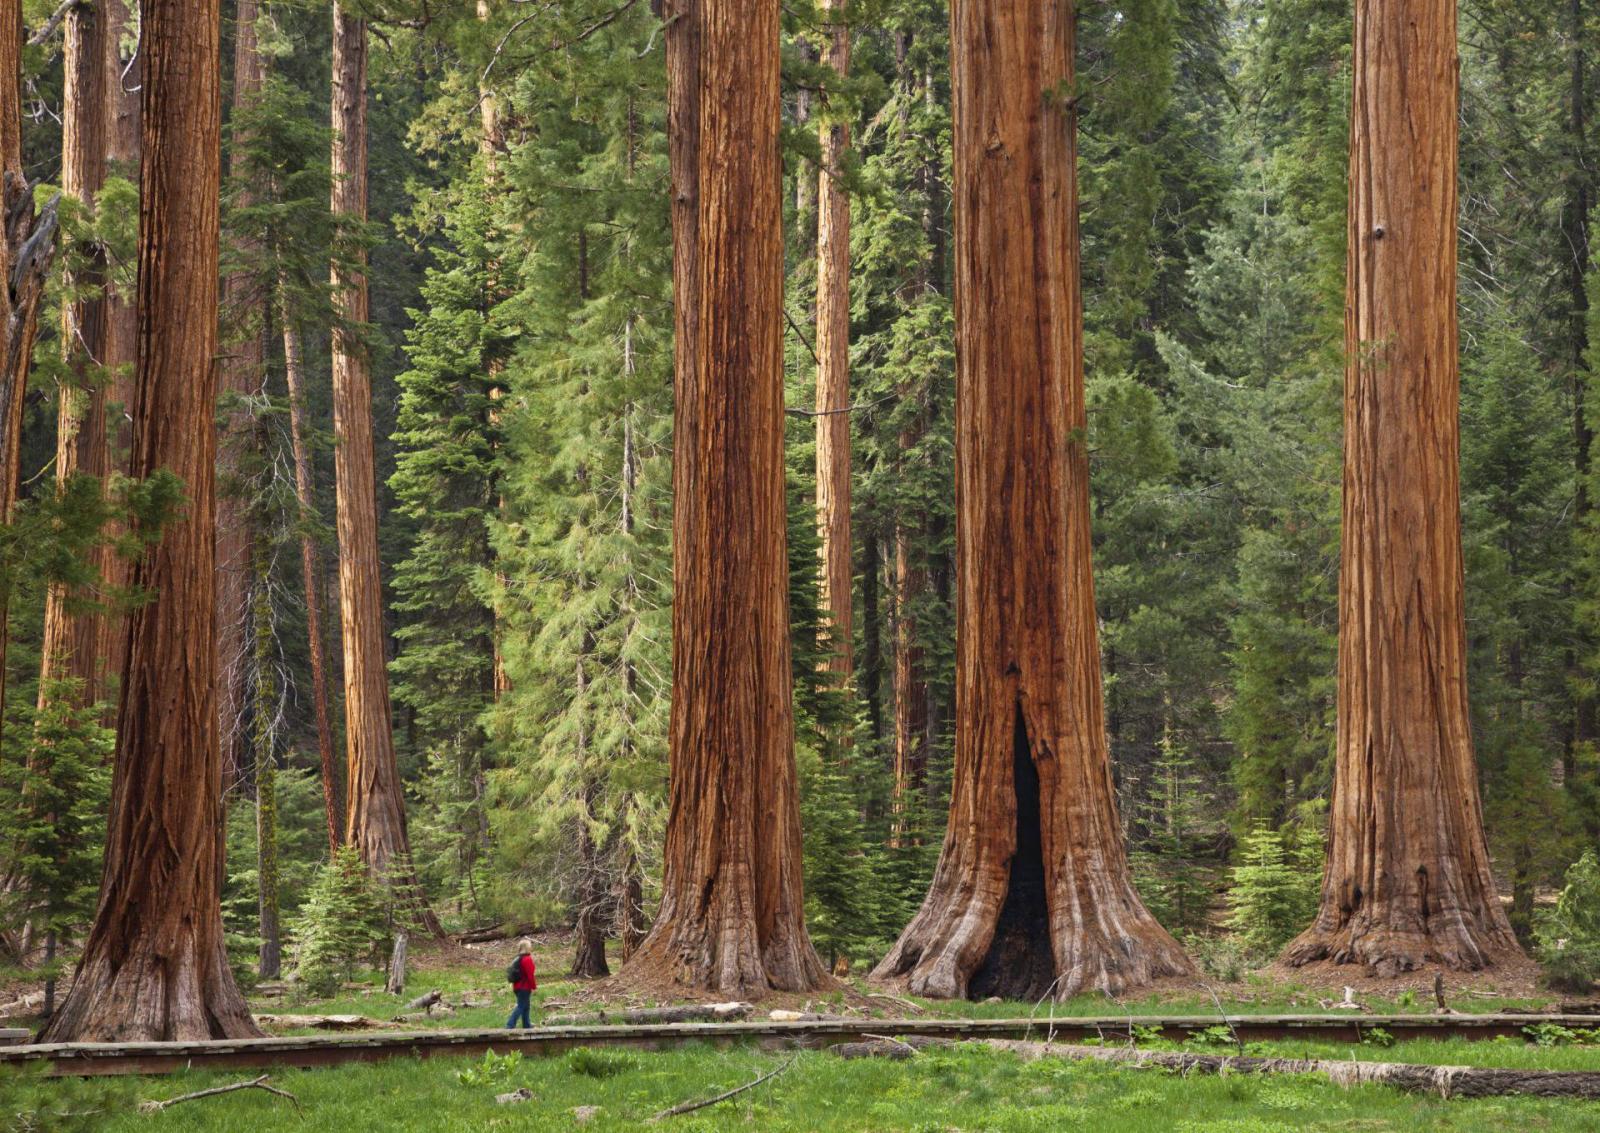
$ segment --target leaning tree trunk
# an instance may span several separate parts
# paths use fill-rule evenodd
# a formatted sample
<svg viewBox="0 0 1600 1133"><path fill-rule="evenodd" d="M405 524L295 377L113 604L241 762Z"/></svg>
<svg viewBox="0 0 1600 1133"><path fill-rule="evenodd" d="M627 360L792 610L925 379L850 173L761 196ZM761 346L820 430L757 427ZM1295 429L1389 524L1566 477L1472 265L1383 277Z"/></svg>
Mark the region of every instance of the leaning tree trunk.
<svg viewBox="0 0 1600 1133"><path fill-rule="evenodd" d="M322 613L318 584L318 554L310 526L311 518L316 514L311 463L306 437L307 428L304 400L303 363L299 332L291 317L287 280L280 275L280 312L289 410L292 454L294 465L303 591L306 610L306 624L325 819L330 855L336 852L340 844L339 807L322 627Z"/></svg>
<svg viewBox="0 0 1600 1133"><path fill-rule="evenodd" d="M672 0L664 12L669 84L669 149L673 178L676 393L674 492L673 700L670 727L670 798L661 905L650 934L624 969L627 979L757 995L770 988L805 991L828 982L804 928L787 595L787 549L783 446L783 250L779 124L779 16L777 0Z"/></svg>
<svg viewBox="0 0 1600 1133"><path fill-rule="evenodd" d="M136 564L133 582L152 598L130 615L104 874L98 910L70 994L44 1034L47 1041L196 1040L257 1034L227 962L220 909L220 776L214 684L214 429L220 155L218 0L144 0L143 40L149 53L142 89L144 167L142 171L138 277L139 357L133 404L132 474L141 479L167 469L184 480L187 506Z"/></svg>
<svg viewBox="0 0 1600 1133"><path fill-rule="evenodd" d="M941 859L924 905L874 975L933 996L1065 997L1088 987L1113 992L1194 969L1177 945L1145 910L1131 882L1117 814L1104 722L1092 574L1077 231L1074 124L1065 92L1072 90L1073 9L1066 0L1021 0L1013 5L957 0L952 7L956 229L958 586L956 753L951 811Z"/></svg>
<svg viewBox="0 0 1600 1133"><path fill-rule="evenodd" d="M379 568L375 464L369 360L359 334L369 315L365 263L334 262L332 284L338 318L333 337L333 392L336 500L347 754L345 841L355 846L366 867L395 890L431 933L442 936L442 929L422 896L410 857L403 795L393 743ZM333 12L333 86L332 211L336 217L364 221L367 203L366 88L366 22L335 4Z"/></svg>
<svg viewBox="0 0 1600 1133"><path fill-rule="evenodd" d="M104 357L107 340L107 264L103 247L91 243L80 249L80 266L68 284L80 293L62 311L62 348L67 378L59 389L56 470L58 488L79 474L104 480L110 468L107 441L107 390L94 369ZM88 212L105 181L110 107L108 97L112 60L107 0L71 7L64 20L64 66L62 190ZM42 636L39 705L42 711L64 678L79 682L72 698L77 706L93 705L100 697L102 614L91 609L73 609L73 601L92 596L75 594L58 582L47 590ZM94 549L92 562L102 575L111 556L108 546Z"/></svg>
<svg viewBox="0 0 1600 1133"><path fill-rule="evenodd" d="M1367 965L1385 974L1436 964L1459 970L1476 970L1518 949L1490 874L1468 711L1459 492L1458 351L1456 276L1458 74L1455 0L1358 0L1356 5L1350 185L1337 757L1321 908L1314 925L1289 946L1284 958L1294 965L1322 959Z"/></svg>
<svg viewBox="0 0 1600 1133"><path fill-rule="evenodd" d="M250 277L242 272L231 275L223 283L223 312L229 331L227 346L220 361L222 397L229 399L220 442L220 488L217 511L217 680L225 791L230 791L247 776L251 743L245 724L248 713L252 610L250 601L253 545L247 506L239 482L239 460L254 442L253 414L243 400L261 389L264 377L264 305ZM266 74L256 34L257 0L237 0L232 133L234 152L230 159L237 176L241 150L248 137L237 116L259 104ZM249 207L256 196L248 185L240 193L239 206ZM252 240L244 253L259 253Z"/></svg>
<svg viewBox="0 0 1600 1133"><path fill-rule="evenodd" d="M820 127L820 169L818 175L818 203L816 307L816 489L821 565L819 598L830 648L828 668L846 682L852 671L851 436L849 377L850 201L841 175L850 135L849 123L835 112ZM823 7L834 17L821 61L843 80L849 72L850 29L838 16L843 0L824 0Z"/></svg>

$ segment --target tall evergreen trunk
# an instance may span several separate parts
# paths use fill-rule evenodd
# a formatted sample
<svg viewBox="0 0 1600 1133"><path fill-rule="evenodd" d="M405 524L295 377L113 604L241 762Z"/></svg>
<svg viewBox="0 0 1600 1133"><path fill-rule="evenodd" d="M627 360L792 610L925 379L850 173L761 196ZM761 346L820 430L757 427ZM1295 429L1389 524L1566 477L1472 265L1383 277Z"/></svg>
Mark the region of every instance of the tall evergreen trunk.
<svg viewBox="0 0 1600 1133"><path fill-rule="evenodd" d="M72 274L67 287L88 290L63 306L62 349L67 378L59 390L56 461L58 489L79 474L104 480L110 469L107 436L106 388L96 370L104 356L107 337L107 260L102 246L87 245L78 251L82 268ZM100 0L71 7L64 20L64 65L62 190L87 213L104 184L107 162L112 56L107 6L116 0ZM77 680L76 708L95 703L100 696L105 663L98 653L101 643L101 615L91 610L72 610L72 601L91 596L72 593L60 583L48 587L42 635L39 708L44 710L50 690L59 690L61 679ZM93 565L102 572L111 556L109 548L99 547L92 552Z"/></svg>
<svg viewBox="0 0 1600 1133"><path fill-rule="evenodd" d="M956 753L948 832L933 882L922 908L873 975L933 996L1065 997L1091 987L1110 993L1194 969L1175 942L1146 911L1132 885L1118 819L1104 723L1090 550L1089 472L1085 424L1073 110L1062 92L1072 90L1073 7L1067 0L1022 0L1012 5L956 0L952 6L953 153L956 220L958 600Z"/></svg>
<svg viewBox="0 0 1600 1133"><path fill-rule="evenodd" d="M927 678L924 671L925 654L918 637L915 611L928 587L926 560L918 544L928 536L928 519L916 526L912 517L897 513L894 528L894 619L895 647L893 680L895 705L893 775L893 843L900 844L906 832L906 823L925 786L928 755L933 737ZM896 39L897 68L901 90L898 113L902 130L908 129L910 101L916 87L908 66L912 36L907 30ZM911 417L896 439L903 460L922 440L927 428L927 407ZM909 290L920 303L931 289L932 264L924 261L912 274ZM923 221L925 237L936 231L931 197ZM935 179L925 166L918 174L923 192L930 193ZM900 391L905 399L918 396L913 382Z"/></svg>
<svg viewBox="0 0 1600 1133"><path fill-rule="evenodd" d="M894 543L895 552L894 625L895 646L894 669L893 841L898 845L905 835L911 812L916 809L926 778L928 747L928 691L924 673L924 652L919 643L914 612L917 601L926 587L926 573L914 542L913 528L901 516L896 519ZM907 428L899 437L902 451L916 442L915 430Z"/></svg>
<svg viewBox="0 0 1600 1133"><path fill-rule="evenodd" d="M624 832L615 899L616 931L620 939L622 960L625 965L644 938L646 925L643 903L643 880L635 849ZM639 468L634 407L631 403L624 407L621 489L619 526L626 545L631 548L635 530L635 500ZM638 678L637 668L630 657L623 660L626 717L618 763L624 764L632 759L632 707L635 701ZM634 343L634 319L630 316L624 323L624 373L630 389L637 372L637 358ZM638 611L630 606L639 589L631 581L626 591L630 605L628 615L637 617ZM633 134L629 133L629 174L633 172Z"/></svg>
<svg viewBox="0 0 1600 1133"><path fill-rule="evenodd" d="M671 783L661 905L651 932L625 969L628 979L747 994L821 987L828 981L804 928L787 593L787 545L783 444L783 247L779 134L779 12L776 0L668 0L665 7L676 309L676 416L674 486L673 698L669 734Z"/></svg>
<svg viewBox="0 0 1600 1133"><path fill-rule="evenodd" d="M21 88L23 29L21 0L6 0L0 8L0 523L11 523L19 491L21 443L27 381L37 327L38 307L55 253L56 203L52 201L35 214L22 162ZM0 595L0 730L4 724L9 633L9 595Z"/></svg>
<svg viewBox="0 0 1600 1133"><path fill-rule="evenodd" d="M270 589L270 559L264 537L257 533L252 558L253 702L252 706L254 774L256 810L259 951L258 974L262 980L276 979L280 973L281 947L279 924L279 879L277 857L276 763L274 750L275 690L273 678L273 649L274 643Z"/></svg>
<svg viewBox="0 0 1600 1133"><path fill-rule="evenodd" d="M880 744L885 738L882 701L883 677L883 622L880 596L883 588L881 543L877 533L869 530L861 540L862 610L862 652L860 670L856 683L866 712L869 734Z"/></svg>
<svg viewBox="0 0 1600 1133"><path fill-rule="evenodd" d="M46 1041L150 1041L252 1036L258 1034L228 965L219 903L221 784L214 682L215 378L220 161L220 16L217 0L144 0L143 39L148 55L141 93L143 142L138 275L139 356L133 403L132 475L143 479L166 469L183 479L187 504L135 566L133 581L152 599L131 612L101 898L71 993L44 1033Z"/></svg>
<svg viewBox="0 0 1600 1133"><path fill-rule="evenodd" d="M81 269L71 273L65 284L73 291L88 291L63 304L61 334L64 380L59 384L55 483L59 492L79 474L104 480L108 467L105 391L95 370L104 352L106 303L99 292L108 280L103 247L88 243L77 251ZM62 191L89 214L105 178L108 113L107 88L110 65L108 29L102 5L86 3L69 9L64 20L64 63ZM64 681L76 681L68 702L77 709L97 702L101 672L99 617L92 611L72 609L72 603L91 597L54 582L46 589L37 706L41 719L55 697L63 696ZM44 783L53 778L51 745L38 741L29 748L29 782ZM38 812L31 791L24 790L22 806L52 824L58 815ZM91 561L98 568L111 557L105 547L92 550ZM37 926L31 919L24 929L23 948L26 953ZM54 1009L54 979L46 985L47 1012ZM47 931L47 953L54 952L55 931Z"/></svg>
<svg viewBox="0 0 1600 1133"><path fill-rule="evenodd" d="M821 164L818 174L816 309L816 489L821 565L819 601L831 650L827 667L847 684L852 672L853 569L851 539L851 437L849 363L850 200L842 178L844 160L850 144L850 124L837 116L824 119L819 131ZM823 7L832 20L821 61L842 80L849 74L850 31L839 15L844 0L823 0Z"/></svg>
<svg viewBox="0 0 1600 1133"><path fill-rule="evenodd" d="M500 114L498 99L492 87L480 84L479 95L481 130L479 145L483 159L486 186L491 195L500 191L499 158L505 147L504 124ZM502 645L503 630L498 612L492 613L492 696L496 702L511 690ZM492 431L498 432L501 411L498 406L505 392L501 376L505 367L505 359L496 351L485 360L489 383L489 424ZM503 298L499 263L492 258L486 266L484 310L486 318ZM488 0L477 0L476 13L479 21L488 21L491 12ZM497 589L504 590L511 582L506 575L496 572ZM496 486L496 508L503 512L505 499Z"/></svg>
<svg viewBox="0 0 1600 1133"><path fill-rule="evenodd" d="M1458 342L1456 292L1458 79L1455 0L1356 0L1354 27L1354 90L1350 149L1344 460L1337 751L1326 870L1319 917L1284 953L1291 965L1320 960L1367 965L1383 975L1435 965L1476 970L1517 949L1492 878L1484 836L1468 709L1459 487Z"/></svg>
<svg viewBox="0 0 1600 1133"><path fill-rule="evenodd" d="M224 279L222 301L229 337L219 363L225 412L219 451L220 489L217 504L217 679L224 794L230 793L249 773L250 734L247 730L252 614L250 604L253 544L247 505L240 492L238 469L241 455L254 444L254 417L243 400L263 388L265 311L249 277L241 271ZM230 161L237 176L241 150L248 139L238 117L258 104L266 76L256 31L257 0L238 0L235 19L232 151ZM247 184L240 193L239 207L252 205L256 193ZM245 247L240 251L257 253L259 248Z"/></svg>
<svg viewBox="0 0 1600 1133"><path fill-rule="evenodd" d="M442 929L421 894L410 857L403 797L393 742L380 580L374 447L369 360L359 334L369 315L366 264L334 263L332 285L338 319L333 336L333 392L336 500L347 751L347 815L345 840L356 847L364 864L375 876L395 888L431 933L442 936ZM367 208L366 23L336 3L333 10L333 85L332 214L364 222Z"/></svg>
<svg viewBox="0 0 1600 1133"><path fill-rule="evenodd" d="M142 64L136 45L137 0L109 0L108 33L111 69L107 88L108 112L107 171L138 183L140 146L139 85ZM107 442L111 469L126 473L131 437L126 409L131 405L137 353L137 314L131 298L113 291L106 301L103 356L107 411ZM106 673L100 693L107 705L102 724L115 730L118 699L108 683L120 673L127 642L127 621L122 609L106 609L99 620L101 639L96 649ZM122 555L106 555L102 567L107 588L114 592L126 587L132 566ZM113 538L121 533L120 524L113 524L108 533ZM125 62L120 55L125 45L130 54Z"/></svg>
<svg viewBox="0 0 1600 1133"><path fill-rule="evenodd" d="M1593 439L1586 403L1589 380L1588 283L1591 261L1589 221L1593 198L1593 182L1587 143L1587 89L1586 56L1588 37L1583 0L1568 0L1571 59L1569 73L1569 126L1571 153L1568 168L1568 193L1561 234L1567 265L1573 434L1575 467L1573 530L1583 532L1592 524L1591 467ZM1600 716L1576 648L1567 647L1566 658L1574 690L1572 733L1562 755L1563 781L1570 789L1576 785L1577 748L1600 738ZM1591 634L1580 634L1578 639L1592 649L1595 643ZM1591 579L1590 587L1600 586L1600 579Z"/></svg>
<svg viewBox="0 0 1600 1133"><path fill-rule="evenodd" d="M587 640L576 666L575 687L580 717L577 735L577 758L581 785L577 829L579 873L575 938L575 954L570 974L577 978L599 978L609 975L605 952L604 909L606 891L601 860L601 849L593 835L594 811L598 801L600 788L598 770L592 766L587 723L587 673L585 662L593 643Z"/></svg>
<svg viewBox="0 0 1600 1133"><path fill-rule="evenodd" d="M309 657L327 837L331 856L340 845L338 786L329 705L320 595L318 585L318 551L309 525L316 514L311 461L306 438L307 427L304 397L304 369L299 334L290 316L286 279L280 278L280 310L297 504L300 514L298 526Z"/></svg>

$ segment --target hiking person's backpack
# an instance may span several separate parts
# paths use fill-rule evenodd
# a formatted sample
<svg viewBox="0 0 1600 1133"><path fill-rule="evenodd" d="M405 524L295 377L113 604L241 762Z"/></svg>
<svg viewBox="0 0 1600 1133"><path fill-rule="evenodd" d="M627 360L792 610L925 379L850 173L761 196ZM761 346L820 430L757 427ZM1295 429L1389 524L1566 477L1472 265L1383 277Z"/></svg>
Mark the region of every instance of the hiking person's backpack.
<svg viewBox="0 0 1600 1133"><path fill-rule="evenodd" d="M511 963L508 968L506 974L508 982L515 984L524 978L524 974L523 967L521 963L522 956L519 954Z"/></svg>

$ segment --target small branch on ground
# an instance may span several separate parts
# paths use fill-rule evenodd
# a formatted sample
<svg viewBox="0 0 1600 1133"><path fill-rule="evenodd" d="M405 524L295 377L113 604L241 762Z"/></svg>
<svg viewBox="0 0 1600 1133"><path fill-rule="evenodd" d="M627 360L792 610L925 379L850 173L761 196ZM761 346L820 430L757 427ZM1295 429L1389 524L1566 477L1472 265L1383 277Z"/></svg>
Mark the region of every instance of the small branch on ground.
<svg viewBox="0 0 1600 1133"><path fill-rule="evenodd" d="M254 1088L263 1090L271 1094L287 1099L294 1105L297 1112L301 1111L300 1103L294 1095L286 1091L268 1084L270 1075L264 1074L254 1079L192 1092L169 1099L143 1101L138 1106L139 1112L147 1114L159 1112L183 1102Z"/></svg>
<svg viewBox="0 0 1600 1133"><path fill-rule="evenodd" d="M1219 997L1214 989L1208 984L1201 984L1211 997L1221 1017L1231 1034L1237 1049L1242 1056L1245 1052L1244 1045L1232 1021L1227 1014ZM1130 1020L1130 1037L1132 1032Z"/></svg>
<svg viewBox="0 0 1600 1133"><path fill-rule="evenodd" d="M651 1123L665 1118L685 1114L717 1104L759 1086L789 1069L798 1058L798 1053L780 1066L747 1083L709 1099L685 1103L657 1113L648 1119Z"/></svg>

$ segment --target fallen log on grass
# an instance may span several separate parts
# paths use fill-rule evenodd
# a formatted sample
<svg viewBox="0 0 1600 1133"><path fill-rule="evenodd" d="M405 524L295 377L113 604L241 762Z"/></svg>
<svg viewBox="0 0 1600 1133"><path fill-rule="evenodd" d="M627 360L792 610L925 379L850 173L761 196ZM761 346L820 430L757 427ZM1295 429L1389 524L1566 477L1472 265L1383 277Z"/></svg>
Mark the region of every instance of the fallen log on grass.
<svg viewBox="0 0 1600 1133"><path fill-rule="evenodd" d="M405 1004L404 1011L430 1010L443 999L442 991L434 989L421 996L417 997Z"/></svg>
<svg viewBox="0 0 1600 1133"><path fill-rule="evenodd" d="M498 923L464 931L455 935L453 939L460 944L475 944L495 942L519 937L532 935L535 931L535 926L529 923L513 924Z"/></svg>
<svg viewBox="0 0 1600 1133"><path fill-rule="evenodd" d="M749 1002L729 1002L714 1004L693 1004L668 1007L631 1009L613 1013L601 1007L596 1014L567 1014L546 1017L543 1024L548 1026L564 1026L594 1024L642 1024L710 1021L723 1022L740 1020L749 1016L755 1008Z"/></svg>
<svg viewBox="0 0 1600 1133"><path fill-rule="evenodd" d="M292 1028L309 1028L322 1030L339 1031L384 1028L388 1023L362 1015L342 1014L257 1014L255 1018L258 1024L265 1026Z"/></svg>
<svg viewBox="0 0 1600 1133"><path fill-rule="evenodd" d="M1470 1098L1521 1095L1542 1097L1600 1099L1600 1072L1539 1070L1260 1057L1143 1050L1131 1047L1093 1047L993 1039L986 1042L992 1048L1010 1051L1030 1061L1050 1057L1082 1061L1112 1062L1139 1067L1156 1067L1186 1074L1316 1074L1344 1087L1367 1084L1382 1085L1409 1092L1434 1094L1446 1098Z"/></svg>
<svg viewBox="0 0 1600 1133"><path fill-rule="evenodd" d="M951 1039L912 1035L897 1037L885 1035L864 1034L866 1041L835 1044L828 1048L830 1053L845 1059L868 1058L886 1058L892 1060L908 1060L925 1048L954 1045Z"/></svg>

